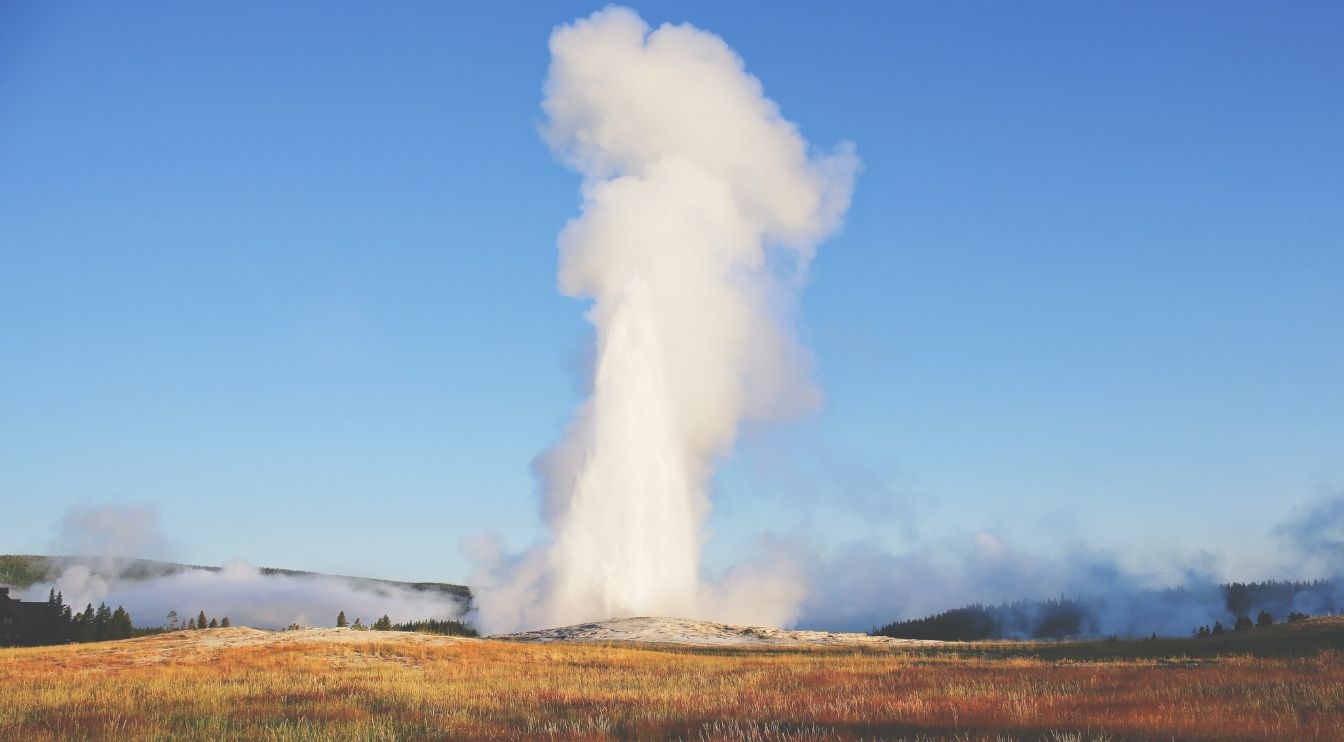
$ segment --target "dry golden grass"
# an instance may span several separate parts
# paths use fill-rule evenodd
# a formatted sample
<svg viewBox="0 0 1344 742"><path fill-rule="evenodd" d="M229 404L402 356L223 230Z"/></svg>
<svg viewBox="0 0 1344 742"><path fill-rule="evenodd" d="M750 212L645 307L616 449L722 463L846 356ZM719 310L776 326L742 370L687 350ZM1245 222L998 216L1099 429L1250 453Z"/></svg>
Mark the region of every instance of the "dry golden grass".
<svg viewBox="0 0 1344 742"><path fill-rule="evenodd" d="M543 645L381 633L296 632L270 635L245 629L221 629L91 645L0 650L0 738L30 740L90 739L494 739L547 736L571 738L802 739L1213 739L1344 740L1344 663L1333 649L1298 658L1215 657L1191 661L1162 660L1049 661L1025 656L987 657L951 651L717 651L583 645Z"/></svg>

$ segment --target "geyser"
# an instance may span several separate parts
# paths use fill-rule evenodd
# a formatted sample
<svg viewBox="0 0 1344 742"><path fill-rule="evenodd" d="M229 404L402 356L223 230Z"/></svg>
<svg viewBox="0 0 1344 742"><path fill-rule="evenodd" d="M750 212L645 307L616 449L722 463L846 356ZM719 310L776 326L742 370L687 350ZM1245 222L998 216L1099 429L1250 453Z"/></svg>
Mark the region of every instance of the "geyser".
<svg viewBox="0 0 1344 742"><path fill-rule="evenodd" d="M756 566L750 579L705 580L698 561L709 507L707 486L714 461L729 449L743 420L780 418L815 406L818 395L810 383L808 358L788 326L788 309L817 243L834 231L848 206L857 159L849 143L817 156L722 39L686 24L651 30L636 13L614 6L554 31L550 41L552 60L545 87L546 141L582 177L583 211L559 235L559 288L565 295L593 301L588 317L596 329L597 352L591 393L560 442L538 459L545 518L554 537L520 559L476 579L480 623L489 633L632 615L673 615L764 623L789 621L803 594L787 564L776 570Z"/></svg>

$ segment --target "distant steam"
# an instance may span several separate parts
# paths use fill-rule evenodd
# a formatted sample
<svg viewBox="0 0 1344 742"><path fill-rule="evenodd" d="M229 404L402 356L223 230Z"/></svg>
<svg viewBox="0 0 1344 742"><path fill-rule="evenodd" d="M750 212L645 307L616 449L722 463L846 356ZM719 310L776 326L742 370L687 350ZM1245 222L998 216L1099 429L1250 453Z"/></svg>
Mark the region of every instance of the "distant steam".
<svg viewBox="0 0 1344 742"><path fill-rule="evenodd" d="M159 508L152 504L121 504L72 508L63 519L54 548L80 555L57 559L49 578L26 589L26 600L45 600L50 589L58 590L74 610L105 601L110 607L125 606L137 627L164 625L168 611L177 611L183 621L200 611L217 618L228 616L234 625L261 628L282 628L291 624L333 626L337 612L345 611L350 620L360 616L368 623L386 614L393 622L460 618L468 608L465 601L433 589L420 590L384 581L311 574L266 572L238 560L216 570L139 559L131 557L168 557L172 542L164 532Z"/></svg>
<svg viewBox="0 0 1344 742"><path fill-rule="evenodd" d="M475 582L481 622L486 631L522 629L625 615L678 615L775 624L791 620L804 591L799 574L768 559L744 565L716 584L705 582L698 567L709 503L706 489L715 460L730 448L743 420L780 418L815 407L819 396L808 380L809 361L789 327L787 308L818 243L835 230L848 206L857 160L849 143L828 155L816 155L721 38L688 25L665 25L653 31L630 9L610 8L556 30L551 38L552 61L545 87L546 141L583 179L583 212L559 234L561 292L593 301L588 317L596 328L597 354L592 390L562 440L538 460L546 520L553 538L520 560L479 576Z"/></svg>
<svg viewBox="0 0 1344 742"><path fill-rule="evenodd" d="M171 541L164 532L160 507L153 503L120 503L71 507L61 519L59 535L53 545L57 553L78 554L100 557L124 557L163 558L172 551Z"/></svg>
<svg viewBox="0 0 1344 742"><path fill-rule="evenodd" d="M183 621L201 611L214 618L229 616L233 625L277 629L295 623L306 626L333 626L337 613L344 610L350 621L362 616L366 625L385 614L395 623L433 618L458 619L468 606L444 593L430 590L423 591L377 581L321 575L266 573L241 561L231 562L218 569L161 567L159 572L148 571L144 562L102 559L92 564L82 560L66 565L52 583L39 583L28 590L27 600L44 600L52 587L62 592L65 602L77 610L90 603L106 602L111 606L125 606L137 627L164 625L168 611L177 611Z"/></svg>

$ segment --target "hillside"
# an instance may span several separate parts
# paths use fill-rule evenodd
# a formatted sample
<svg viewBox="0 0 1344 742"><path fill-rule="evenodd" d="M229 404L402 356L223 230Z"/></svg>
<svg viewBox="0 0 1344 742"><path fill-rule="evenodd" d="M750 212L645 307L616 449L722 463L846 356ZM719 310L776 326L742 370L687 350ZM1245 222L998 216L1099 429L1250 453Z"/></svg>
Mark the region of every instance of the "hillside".
<svg viewBox="0 0 1344 742"><path fill-rule="evenodd" d="M81 561L85 557L0 554L0 583L23 589L37 583L54 579L64 565ZM469 603L471 599L470 589L464 585L436 582L408 582L371 578L334 575L262 566L259 571L265 575L311 576L334 577L359 585L375 586L382 585L423 592L438 593ZM221 571L220 567L141 559L117 559L116 564L119 578L127 580L140 580L192 570Z"/></svg>

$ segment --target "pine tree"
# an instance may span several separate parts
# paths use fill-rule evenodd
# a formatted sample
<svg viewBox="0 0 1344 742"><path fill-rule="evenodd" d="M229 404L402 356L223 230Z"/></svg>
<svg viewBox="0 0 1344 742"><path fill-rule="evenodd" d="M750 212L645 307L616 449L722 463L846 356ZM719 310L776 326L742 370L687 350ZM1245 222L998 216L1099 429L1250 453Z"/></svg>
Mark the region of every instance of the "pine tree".
<svg viewBox="0 0 1344 742"><path fill-rule="evenodd" d="M361 620L358 616L351 627L354 630L366 630L366 627L362 624Z"/></svg>
<svg viewBox="0 0 1344 742"><path fill-rule="evenodd" d="M53 588L49 592L47 604L47 621L44 634L44 641L53 644L64 643L68 638L68 611L63 604L62 596Z"/></svg>
<svg viewBox="0 0 1344 742"><path fill-rule="evenodd" d="M196 618L192 618L187 621L186 629L190 630L194 630L197 628L196 623Z"/></svg>
<svg viewBox="0 0 1344 742"><path fill-rule="evenodd" d="M170 610L167 616L168 625L167 626L169 630L176 630L178 627L178 613L174 610Z"/></svg>
<svg viewBox="0 0 1344 742"><path fill-rule="evenodd" d="M220 624L221 628L228 628L231 626L229 617L225 616L221 620Z"/></svg>
<svg viewBox="0 0 1344 742"><path fill-rule="evenodd" d="M218 628L219 624L218 620L212 617L209 622L209 628Z"/></svg>
<svg viewBox="0 0 1344 742"><path fill-rule="evenodd" d="M347 627L348 623L344 612L343 610L338 613L336 620L336 627Z"/></svg>
<svg viewBox="0 0 1344 742"><path fill-rule="evenodd" d="M116 610L112 615L109 624L109 639L125 639L131 636L133 625L129 614L121 605Z"/></svg>
<svg viewBox="0 0 1344 742"><path fill-rule="evenodd" d="M71 623L70 640L76 642L86 642L94 640L93 629L95 614L93 606L89 603L84 611L72 616Z"/></svg>
<svg viewBox="0 0 1344 742"><path fill-rule="evenodd" d="M388 615L385 614L373 624L372 628L375 630L387 631L392 629L392 624Z"/></svg>
<svg viewBox="0 0 1344 742"><path fill-rule="evenodd" d="M1267 627L1272 626L1275 622L1273 616L1266 611L1260 610L1256 620L1256 625L1259 627Z"/></svg>
<svg viewBox="0 0 1344 742"><path fill-rule="evenodd" d="M99 641L105 640L109 638L109 627L112 615L112 611L104 602L100 602L95 614L93 624L93 636L94 640Z"/></svg>
<svg viewBox="0 0 1344 742"><path fill-rule="evenodd" d="M207 619L205 614L203 610L199 614L196 624L196 628L201 629L205 629L207 626Z"/></svg>

